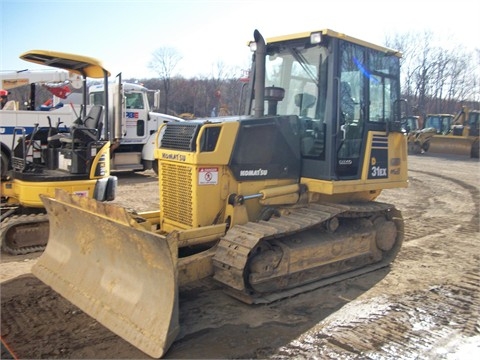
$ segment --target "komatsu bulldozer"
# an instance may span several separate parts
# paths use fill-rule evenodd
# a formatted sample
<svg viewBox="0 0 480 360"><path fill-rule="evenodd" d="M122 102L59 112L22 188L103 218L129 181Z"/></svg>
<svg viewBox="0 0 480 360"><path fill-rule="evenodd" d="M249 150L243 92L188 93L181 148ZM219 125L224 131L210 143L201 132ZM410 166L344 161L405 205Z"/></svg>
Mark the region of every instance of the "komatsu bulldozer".
<svg viewBox="0 0 480 360"><path fill-rule="evenodd" d="M394 260L402 244L404 227L401 213L394 205L375 201L383 189L407 187L407 142L401 124L400 73L400 53L330 30L307 32L265 40L256 29L250 46L253 51L251 71L243 115L166 123L159 128L156 155L158 159L160 206L152 212L135 213L124 208L58 192L55 196L42 197L50 217L50 235L47 247L33 269L34 275L109 329L152 357L162 357L179 333L179 293L185 284L210 276L222 285L227 293L246 303L268 303L387 266Z"/></svg>
<svg viewBox="0 0 480 360"><path fill-rule="evenodd" d="M21 58L27 61L67 70L83 77L83 103L82 112L73 126L64 130L53 124L57 119L52 119L48 115L49 127L42 127L35 123L33 132L28 135L24 124L15 126L12 131L12 169L8 171L1 181L1 216L0 233L2 250L15 255L43 250L48 240L49 221L40 195L54 195L56 189L62 189L66 192L102 201L114 200L117 183L117 178L110 175L110 142L102 139L103 118L109 118L103 106L93 106L87 114L87 96L86 77L99 78L107 82L109 73L98 60L80 55L41 50L33 50L22 54Z"/></svg>

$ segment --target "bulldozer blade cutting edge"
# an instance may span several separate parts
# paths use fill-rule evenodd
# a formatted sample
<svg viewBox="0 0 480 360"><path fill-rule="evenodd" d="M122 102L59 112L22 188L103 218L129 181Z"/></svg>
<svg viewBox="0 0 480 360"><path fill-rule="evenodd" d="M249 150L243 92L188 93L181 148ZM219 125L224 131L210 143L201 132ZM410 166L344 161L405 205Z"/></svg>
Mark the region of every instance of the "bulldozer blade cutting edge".
<svg viewBox="0 0 480 360"><path fill-rule="evenodd" d="M73 196L58 192L54 199L42 195L42 200L48 213L50 224L50 233L46 249L32 269L34 275L65 298L115 333L145 353L153 357L160 357L166 352L178 333L179 329L177 271L177 248L164 237L144 230L133 222L126 210L120 207Z"/></svg>
<svg viewBox="0 0 480 360"><path fill-rule="evenodd" d="M450 136L435 136L430 139L430 143L428 148L428 152L433 153L438 153L458 155L468 156L472 156L472 152L475 140L471 138L460 137Z"/></svg>

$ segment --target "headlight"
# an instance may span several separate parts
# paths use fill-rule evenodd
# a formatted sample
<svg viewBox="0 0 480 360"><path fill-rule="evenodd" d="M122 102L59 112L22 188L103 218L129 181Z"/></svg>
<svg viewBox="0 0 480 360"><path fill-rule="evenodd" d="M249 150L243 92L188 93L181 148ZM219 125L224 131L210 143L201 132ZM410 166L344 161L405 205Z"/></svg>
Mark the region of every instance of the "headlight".
<svg viewBox="0 0 480 360"><path fill-rule="evenodd" d="M310 38L310 43L313 44L320 44L322 39L322 36L320 32L313 32L315 33L311 33Z"/></svg>

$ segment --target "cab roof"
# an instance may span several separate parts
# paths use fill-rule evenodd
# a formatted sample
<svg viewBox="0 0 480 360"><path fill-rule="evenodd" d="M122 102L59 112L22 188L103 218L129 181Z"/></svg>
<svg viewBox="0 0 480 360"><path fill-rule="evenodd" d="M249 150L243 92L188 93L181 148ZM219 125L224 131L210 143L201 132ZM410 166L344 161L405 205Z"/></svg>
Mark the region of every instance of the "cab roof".
<svg viewBox="0 0 480 360"><path fill-rule="evenodd" d="M341 39L364 46L368 47L372 49L396 55L396 56L401 57L402 55L399 51L391 49L371 43L335 31L330 29L322 29L324 30L319 30L300 33L291 34L287 35L274 37L266 39L267 44L292 40L309 39L312 33L320 33L324 36L334 37Z"/></svg>
<svg viewBox="0 0 480 360"><path fill-rule="evenodd" d="M105 75L110 77L110 73L105 69L100 61L94 58L80 55L46 50L30 50L20 55L20 58L26 61L52 67L63 69L86 77L95 78L103 78Z"/></svg>

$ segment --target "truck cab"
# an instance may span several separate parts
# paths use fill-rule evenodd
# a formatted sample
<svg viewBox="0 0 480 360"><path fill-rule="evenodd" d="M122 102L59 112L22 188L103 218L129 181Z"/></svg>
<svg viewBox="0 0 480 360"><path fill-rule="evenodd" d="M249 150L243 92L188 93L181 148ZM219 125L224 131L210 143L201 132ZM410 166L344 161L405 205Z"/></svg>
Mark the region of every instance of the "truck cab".
<svg viewBox="0 0 480 360"><path fill-rule="evenodd" d="M113 152L111 166L111 171L141 171L152 169L157 172L157 165L154 158L155 141L156 133L160 125L169 121L183 121L182 119L152 111L159 107L160 90L150 90L143 86L138 84L120 82L109 85L110 100L109 105L111 109L108 123L109 127L105 129L107 137L111 139ZM100 85L92 85L89 89L89 104L103 105L104 84ZM149 99L153 97L153 105Z"/></svg>

